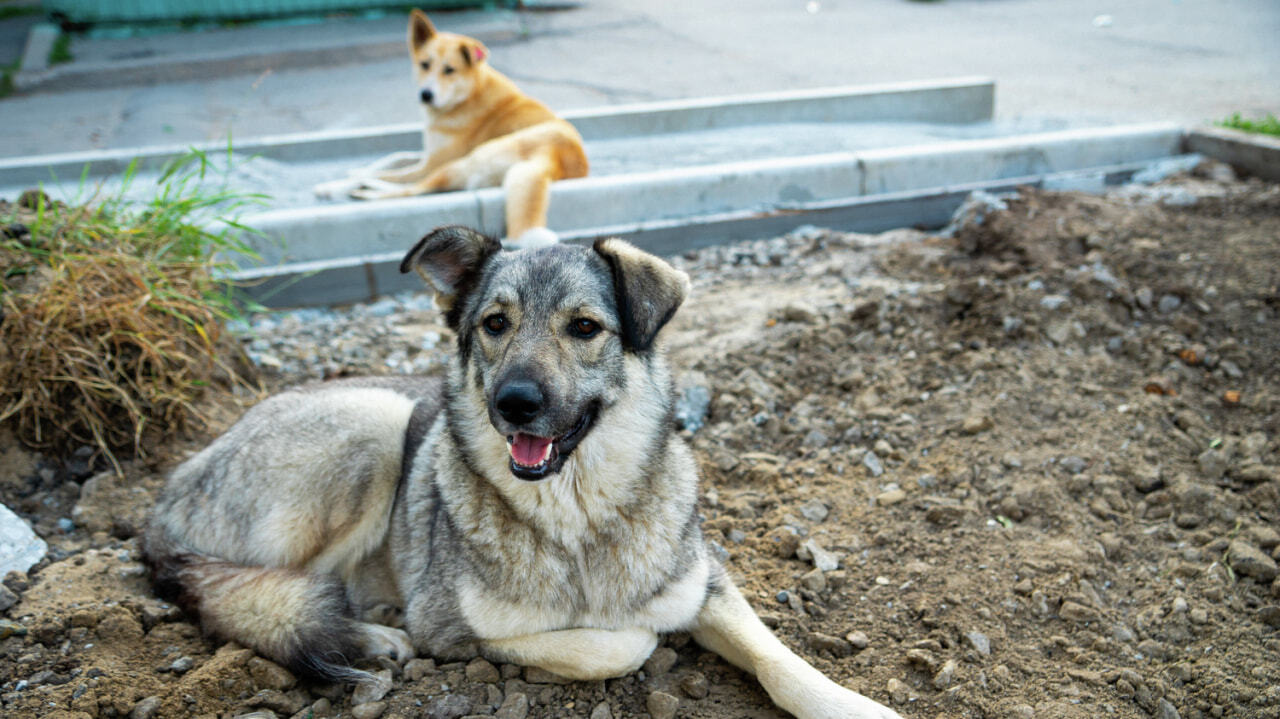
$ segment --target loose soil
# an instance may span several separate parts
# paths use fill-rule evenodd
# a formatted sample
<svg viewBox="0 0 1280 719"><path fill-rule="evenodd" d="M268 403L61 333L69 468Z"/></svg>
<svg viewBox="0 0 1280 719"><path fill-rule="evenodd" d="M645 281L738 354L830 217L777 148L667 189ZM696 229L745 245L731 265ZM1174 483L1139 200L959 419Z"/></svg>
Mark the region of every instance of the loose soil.
<svg viewBox="0 0 1280 719"><path fill-rule="evenodd" d="M970 217L949 238L904 229L875 237L808 229L769 241L737 244L674 259L694 276L695 292L668 334L683 385L705 385L712 396L707 424L688 435L702 464L705 528L754 605L785 642L834 679L895 707L906 717L1272 717L1280 715L1280 469L1280 187L1203 172L1149 188L1100 196L1027 190ZM50 558L26 577L11 575L4 584L20 598L0 627L0 713L14 717L357 716L644 717L661 711L659 691L678 698L681 718L780 717L753 681L680 635L669 637L642 673L604 682L563 684L519 667L440 659L371 665L395 676L390 693L354 706L351 687L309 685L237 645L208 641L188 618L152 595L135 539L164 470L130 464L124 477L90 473L84 457L65 462L34 455L0 439L0 500L28 518L51 545ZM389 316L356 371L383 370L401 335L441 330L426 310ZM840 569L814 571L814 551L835 553ZM222 427L244 401L222 397ZM199 439L170 448L175 461L199 445Z"/></svg>

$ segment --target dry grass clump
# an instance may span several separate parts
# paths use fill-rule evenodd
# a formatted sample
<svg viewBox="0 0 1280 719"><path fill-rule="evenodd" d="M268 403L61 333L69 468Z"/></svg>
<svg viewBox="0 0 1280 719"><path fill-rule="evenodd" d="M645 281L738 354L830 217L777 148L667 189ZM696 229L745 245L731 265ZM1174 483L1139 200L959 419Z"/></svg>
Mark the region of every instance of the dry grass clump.
<svg viewBox="0 0 1280 719"><path fill-rule="evenodd" d="M182 164L163 176L156 198L139 208L117 197L94 205L73 206L51 203L37 192L24 195L25 208L0 207L0 271L0 423L11 423L22 442L36 448L66 453L81 445L93 446L115 464L120 453L146 456L147 449L202 420L195 403L210 385L244 382L248 366L237 344L223 333L224 321L238 314L229 285L213 276L215 252L246 251L224 234L215 234L195 224L197 219L253 199L224 193L201 194L205 157L196 154L197 169L179 174Z"/></svg>

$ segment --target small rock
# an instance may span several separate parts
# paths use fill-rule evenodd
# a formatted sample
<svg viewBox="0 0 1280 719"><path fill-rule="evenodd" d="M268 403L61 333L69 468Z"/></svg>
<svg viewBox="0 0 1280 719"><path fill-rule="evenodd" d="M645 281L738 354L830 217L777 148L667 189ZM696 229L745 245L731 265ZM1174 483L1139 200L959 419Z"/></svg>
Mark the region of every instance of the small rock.
<svg viewBox="0 0 1280 719"><path fill-rule="evenodd" d="M649 694L646 701L646 705L652 719L673 719L676 715L679 704L679 698L663 691L654 691Z"/></svg>
<svg viewBox="0 0 1280 719"><path fill-rule="evenodd" d="M472 701L468 696L461 694L449 694L430 701L426 707L426 718L431 719L457 719L471 713L472 707Z"/></svg>
<svg viewBox="0 0 1280 719"><path fill-rule="evenodd" d="M6 611L15 605L19 599L18 595L0 583L0 612Z"/></svg>
<svg viewBox="0 0 1280 719"><path fill-rule="evenodd" d="M811 648L816 651L828 651L836 657L844 657L853 654L853 646L847 640L818 632L810 632L808 636L808 642Z"/></svg>
<svg viewBox="0 0 1280 719"><path fill-rule="evenodd" d="M1270 550L1280 545L1280 533L1268 526L1261 525L1250 528L1247 533L1249 538L1253 544L1264 550Z"/></svg>
<svg viewBox="0 0 1280 719"><path fill-rule="evenodd" d="M468 680L475 682L486 683L492 684L501 681L501 676L497 668L490 662L482 658L476 658L467 664L465 670L465 674Z"/></svg>
<svg viewBox="0 0 1280 719"><path fill-rule="evenodd" d="M807 520L814 523L819 523L825 520L829 514L829 510L826 504L817 499L813 499L802 505L799 510L802 516Z"/></svg>
<svg viewBox="0 0 1280 719"><path fill-rule="evenodd" d="M168 666L168 670L179 675L183 674L192 669L195 661L189 656L182 656L175 660Z"/></svg>
<svg viewBox="0 0 1280 719"><path fill-rule="evenodd" d="M1062 619L1070 621L1085 622L1097 621L1100 617L1095 610L1073 601L1068 600L1064 601L1059 611L1059 615Z"/></svg>
<svg viewBox="0 0 1280 719"><path fill-rule="evenodd" d="M383 715L387 708L387 703L382 701L376 701L355 706L351 710L351 716L355 719L377 719Z"/></svg>
<svg viewBox="0 0 1280 719"><path fill-rule="evenodd" d="M769 531L764 538L766 544L773 547L776 554L783 559L788 559L795 556L801 540L795 530L786 526L779 526Z"/></svg>
<svg viewBox="0 0 1280 719"><path fill-rule="evenodd" d="M1277 567L1276 562L1254 546L1240 539L1236 539L1231 541L1228 547L1226 559L1235 572L1252 577L1261 582L1269 582L1277 577Z"/></svg>
<svg viewBox="0 0 1280 719"><path fill-rule="evenodd" d="M845 635L845 639L850 643L852 647L858 650L865 649L869 644L869 637L862 631L854 630Z"/></svg>
<svg viewBox="0 0 1280 719"><path fill-rule="evenodd" d="M933 678L933 684L936 689L942 690L948 688L953 683L957 667L957 662L953 659L948 659L943 664Z"/></svg>
<svg viewBox="0 0 1280 719"><path fill-rule="evenodd" d="M1208 615L1206 610L1202 608L1192 608L1188 613L1188 618L1191 623L1199 625L1205 625L1208 621Z"/></svg>
<svg viewBox="0 0 1280 719"><path fill-rule="evenodd" d="M906 493L901 489L891 489L876 495L876 501L879 506L891 506L900 503L906 499Z"/></svg>
<svg viewBox="0 0 1280 719"><path fill-rule="evenodd" d="M868 451L863 453L861 462L868 472L873 478L881 476L884 472L884 467L874 452Z"/></svg>
<svg viewBox="0 0 1280 719"><path fill-rule="evenodd" d="M253 657L247 663L247 669L257 686L268 689L287 690L293 687L296 683L296 678L292 673L275 663L260 657Z"/></svg>
<svg viewBox="0 0 1280 719"><path fill-rule="evenodd" d="M1255 484L1266 482L1276 482L1280 476L1280 469L1262 464L1252 463L1241 467L1233 473L1236 478L1244 482Z"/></svg>
<svg viewBox="0 0 1280 719"><path fill-rule="evenodd" d="M25 572L44 557L48 550L46 543L32 529L25 521L11 511L7 506L0 504L0 575L5 575L11 571Z"/></svg>
<svg viewBox="0 0 1280 719"><path fill-rule="evenodd" d="M1164 315L1175 311L1182 305L1182 299L1176 295L1166 294L1159 298L1157 306L1157 310Z"/></svg>
<svg viewBox="0 0 1280 719"><path fill-rule="evenodd" d="M149 696L139 701L132 709L129 715L129 719L152 719L160 708L161 700L159 696Z"/></svg>
<svg viewBox="0 0 1280 719"><path fill-rule="evenodd" d="M905 683L895 678L890 678L887 683L886 688L894 704L904 704L909 699L910 695L909 687Z"/></svg>
<svg viewBox="0 0 1280 719"><path fill-rule="evenodd" d="M989 656L991 651L990 642L989 638L984 634L975 630L966 633L965 637L973 648L980 654L984 656Z"/></svg>
<svg viewBox="0 0 1280 719"><path fill-rule="evenodd" d="M1172 704L1164 698L1160 698L1157 704L1156 715L1156 719L1180 719L1180 714Z"/></svg>
<svg viewBox="0 0 1280 719"><path fill-rule="evenodd" d="M434 660L430 658L416 658L409 661L404 668L404 674L405 678L411 681L418 681L429 674L433 674L437 671Z"/></svg>
<svg viewBox="0 0 1280 719"><path fill-rule="evenodd" d="M529 700L527 695L521 692L509 692L504 701L494 715L496 719L526 719L529 712ZM593 712L592 716L596 716Z"/></svg>
<svg viewBox="0 0 1280 719"><path fill-rule="evenodd" d="M801 576L800 582L806 588L814 592L823 592L827 587L827 582L826 577L821 569L815 568Z"/></svg>
<svg viewBox="0 0 1280 719"><path fill-rule="evenodd" d="M838 555L826 550L813 539L809 539L802 543L801 548L807 552L813 563L816 568L825 572L838 569L840 560Z"/></svg>
<svg viewBox="0 0 1280 719"><path fill-rule="evenodd" d="M1259 620L1268 625L1273 627L1280 628L1280 606L1274 605L1261 607L1257 612L1257 616Z"/></svg>
<svg viewBox="0 0 1280 719"><path fill-rule="evenodd" d="M392 680L392 673L388 668L373 673L371 680L367 680L358 684L352 694L351 701L353 706L366 703L379 701L390 691Z"/></svg>
<svg viewBox="0 0 1280 719"><path fill-rule="evenodd" d="M645 662L643 666L646 673L653 678L667 674L675 665L678 659L677 653L669 647L657 647Z"/></svg>
<svg viewBox="0 0 1280 719"><path fill-rule="evenodd" d="M931 671L935 671L939 668L941 663L935 654L927 649L919 648L914 648L907 651L906 656L908 663L913 664Z"/></svg>
<svg viewBox="0 0 1280 719"><path fill-rule="evenodd" d="M984 414L974 414L966 417L961 424L961 429L963 433L970 435L975 435L991 429L994 425L992 418L988 415Z"/></svg>
<svg viewBox="0 0 1280 719"><path fill-rule="evenodd" d="M1060 458L1058 463L1063 469L1069 473L1074 475L1082 473L1087 466L1087 461L1078 456L1073 455Z"/></svg>
<svg viewBox="0 0 1280 719"><path fill-rule="evenodd" d="M695 671L684 677L680 683L681 690L689 697L696 700L706 697L709 691L709 682L706 676L700 672Z"/></svg>
<svg viewBox="0 0 1280 719"><path fill-rule="evenodd" d="M601 702L592 709L589 719L613 719L610 705L606 702Z"/></svg>
<svg viewBox="0 0 1280 719"><path fill-rule="evenodd" d="M787 304L782 311L782 320L790 322L797 322L805 324L813 324L817 323L819 319L819 315L815 308L807 303L797 301Z"/></svg>

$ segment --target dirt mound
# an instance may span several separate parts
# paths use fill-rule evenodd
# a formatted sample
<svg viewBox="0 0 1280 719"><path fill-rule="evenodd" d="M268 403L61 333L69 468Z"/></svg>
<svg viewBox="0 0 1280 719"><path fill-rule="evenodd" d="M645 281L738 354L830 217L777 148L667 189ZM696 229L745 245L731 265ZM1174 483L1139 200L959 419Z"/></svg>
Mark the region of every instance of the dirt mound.
<svg viewBox="0 0 1280 719"><path fill-rule="evenodd" d="M874 237L807 229L774 240L714 248L676 259L695 277L695 295L673 325L671 348L685 385L705 385L713 397L705 426L689 436L704 469L704 527L769 625L824 672L910 716L1033 717L1268 717L1280 712L1280 532L1280 187L1185 178L1159 187L1099 196L1025 191L948 238L905 230ZM357 716L641 717L677 697L682 718L778 717L755 683L680 635L669 637L642 673L606 682L561 684L542 673L467 657L369 665L393 679L388 693L304 684L244 648L207 642L185 617L150 594L132 535L161 479L133 466L125 479L59 484L42 461L1 441L0 499L29 517L51 545L52 560L29 578L10 577L5 586L17 600L0 632L0 704L9 716ZM387 366L421 316L366 319L369 367Z"/></svg>

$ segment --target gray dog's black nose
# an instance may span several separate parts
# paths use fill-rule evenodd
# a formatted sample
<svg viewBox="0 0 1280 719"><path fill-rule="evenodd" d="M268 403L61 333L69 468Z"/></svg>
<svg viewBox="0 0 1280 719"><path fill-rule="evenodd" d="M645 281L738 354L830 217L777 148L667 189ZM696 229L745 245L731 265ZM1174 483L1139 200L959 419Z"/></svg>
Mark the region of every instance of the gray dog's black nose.
<svg viewBox="0 0 1280 719"><path fill-rule="evenodd" d="M539 387L535 382L527 380L513 380L504 384L499 390L495 399L495 405L500 415L506 420L514 425L520 426L528 423L537 417L543 406L543 395Z"/></svg>
<svg viewBox="0 0 1280 719"><path fill-rule="evenodd" d="M423 88L420 92L420 98L423 103L428 104L432 102L434 96L432 90Z"/></svg>

